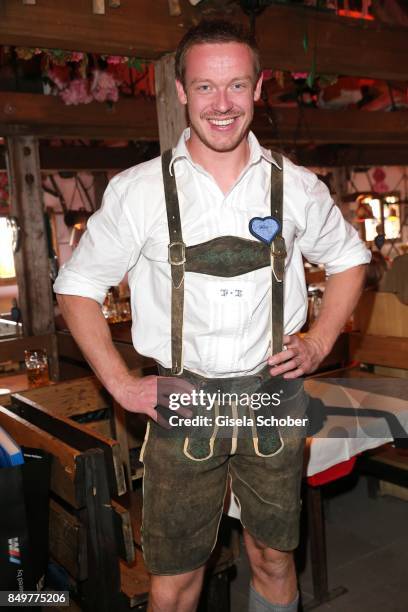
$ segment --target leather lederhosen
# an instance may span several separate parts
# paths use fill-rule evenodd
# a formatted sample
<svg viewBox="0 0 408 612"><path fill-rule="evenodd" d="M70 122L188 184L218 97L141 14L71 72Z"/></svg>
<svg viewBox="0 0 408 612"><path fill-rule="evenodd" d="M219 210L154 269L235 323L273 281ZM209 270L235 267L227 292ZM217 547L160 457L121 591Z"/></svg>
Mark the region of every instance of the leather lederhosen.
<svg viewBox="0 0 408 612"><path fill-rule="evenodd" d="M280 230L269 247L260 241L233 236L223 236L192 246L186 246L183 240L176 181L174 174L170 174L171 150L166 150L162 156L162 166L169 234L168 259L171 269L172 288L171 309L171 331L172 375L180 375L183 371L183 351L184 276L187 271L221 277L233 277L242 275L267 266L271 266L271 337L272 355L283 349L283 309L284 273L286 252L284 239L281 232L282 224L283 190L283 170L271 164L271 215L280 222ZM274 152L274 157L282 169L282 156Z"/></svg>

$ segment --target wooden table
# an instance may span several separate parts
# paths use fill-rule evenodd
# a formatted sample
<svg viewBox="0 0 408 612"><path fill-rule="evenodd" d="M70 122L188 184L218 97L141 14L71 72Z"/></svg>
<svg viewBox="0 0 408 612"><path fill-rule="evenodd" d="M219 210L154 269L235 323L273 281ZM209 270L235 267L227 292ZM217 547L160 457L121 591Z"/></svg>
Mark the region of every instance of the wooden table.
<svg viewBox="0 0 408 612"><path fill-rule="evenodd" d="M8 375L4 376L0 376L0 405L6 406L11 404L10 398L11 394L29 390L30 389L27 375L24 371L23 373L13 374ZM54 381L49 381L46 387L57 384Z"/></svg>
<svg viewBox="0 0 408 612"><path fill-rule="evenodd" d="M322 487L349 474L353 471L358 454L366 450L379 447L393 440L392 432L384 432L384 436L370 438L366 433L364 438L332 438L316 437L308 440L309 455L318 450L318 446L326 448L327 462L321 455L318 461L309 461L307 468L307 497L312 567L313 590L314 598L303 608L306 612L345 593L347 589L341 585L329 591L324 509L322 499ZM390 409L390 415L394 420L395 414L399 415L401 430L408 431L408 408L403 407L408 395L408 380L389 378L390 383L395 388L384 391L386 377L364 372L356 368L331 372L319 377L313 377L305 382L305 388L314 396L319 395L319 383L323 393L325 379L343 379L346 385L348 380L353 387L361 388L363 380L372 392L372 408L379 410L379 417L382 410ZM383 423L392 429L393 422L391 418ZM316 468L319 462L322 469ZM342 441L341 446L335 443Z"/></svg>
<svg viewBox="0 0 408 612"><path fill-rule="evenodd" d="M16 374L5 375L0 377L0 405L5 405L5 406L10 404L10 394L26 390L28 389L28 378L26 373L20 373Z"/></svg>

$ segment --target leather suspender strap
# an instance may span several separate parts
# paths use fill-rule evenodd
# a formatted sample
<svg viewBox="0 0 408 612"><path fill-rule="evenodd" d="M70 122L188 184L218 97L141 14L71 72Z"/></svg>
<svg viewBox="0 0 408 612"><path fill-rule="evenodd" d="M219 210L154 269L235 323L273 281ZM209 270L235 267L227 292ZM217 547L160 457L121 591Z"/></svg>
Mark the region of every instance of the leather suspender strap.
<svg viewBox="0 0 408 612"><path fill-rule="evenodd" d="M171 304L171 341L172 375L180 375L183 371L182 343L183 329L184 287L186 245L183 241L178 197L175 176L170 174L169 168L172 156L172 150L166 150L162 156L162 167L169 234L168 261L171 266L172 289ZM284 271L286 252L284 239L280 231L273 241L271 247L271 314L272 354L279 352L283 349L283 322L284 282ZM279 170L275 165L271 165L271 215L277 219L282 227L283 191L283 170ZM282 158L280 154L274 153L274 158L282 168Z"/></svg>
<svg viewBox="0 0 408 612"><path fill-rule="evenodd" d="M184 294L185 258L185 245L183 241L178 197L175 176L171 174L169 169L172 156L172 150L166 150L162 155L162 167L169 235L168 260L171 266L172 289L171 302L171 340L172 374L179 375L183 373L182 348L183 324Z"/></svg>
<svg viewBox="0 0 408 612"><path fill-rule="evenodd" d="M273 153L274 158L282 169L282 171L273 164L271 166L271 215L279 221L281 228L280 232L276 235L271 245L271 349L273 355L283 350L284 305L284 276L286 251L284 239L282 235L283 215L283 164L282 155L277 153Z"/></svg>

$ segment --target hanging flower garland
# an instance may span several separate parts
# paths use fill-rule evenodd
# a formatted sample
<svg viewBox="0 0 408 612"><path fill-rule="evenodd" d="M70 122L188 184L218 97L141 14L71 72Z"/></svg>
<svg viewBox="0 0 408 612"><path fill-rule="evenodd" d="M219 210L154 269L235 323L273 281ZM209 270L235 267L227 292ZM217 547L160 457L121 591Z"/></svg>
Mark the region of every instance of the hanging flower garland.
<svg viewBox="0 0 408 612"><path fill-rule="evenodd" d="M150 96L155 96L154 83L154 68L152 63L147 63L137 58L120 56L91 54L54 49L45 49L25 47L7 48L8 54L12 57L14 52L16 60L30 61L39 65L40 74L43 82L43 92L48 95L58 95L68 105L88 104L93 101L112 103L117 102L120 96L134 96L140 94Z"/></svg>

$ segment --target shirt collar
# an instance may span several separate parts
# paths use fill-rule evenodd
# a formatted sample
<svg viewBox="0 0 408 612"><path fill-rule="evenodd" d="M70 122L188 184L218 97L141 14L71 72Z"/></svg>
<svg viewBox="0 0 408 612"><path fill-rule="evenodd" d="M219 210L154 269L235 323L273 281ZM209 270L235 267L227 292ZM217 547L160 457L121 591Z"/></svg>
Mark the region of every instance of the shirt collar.
<svg viewBox="0 0 408 612"><path fill-rule="evenodd" d="M273 164L281 170L282 168L275 159L271 151L262 147L254 134L251 130L248 135L248 142L250 150L250 154L248 166L258 163L261 158ZM190 138L190 128L186 128L183 132L173 152L169 167L170 174L172 174L175 161L182 159L187 159L194 167L195 164L186 145L186 141Z"/></svg>

